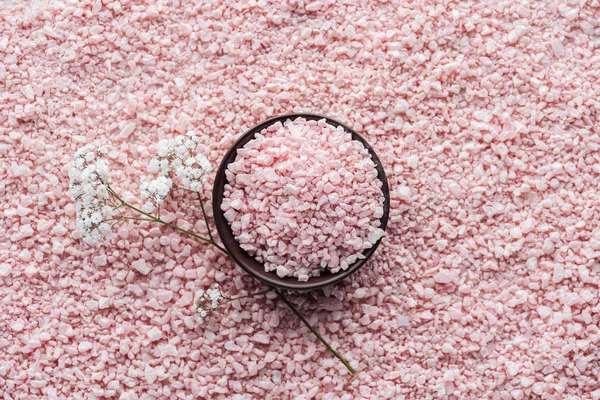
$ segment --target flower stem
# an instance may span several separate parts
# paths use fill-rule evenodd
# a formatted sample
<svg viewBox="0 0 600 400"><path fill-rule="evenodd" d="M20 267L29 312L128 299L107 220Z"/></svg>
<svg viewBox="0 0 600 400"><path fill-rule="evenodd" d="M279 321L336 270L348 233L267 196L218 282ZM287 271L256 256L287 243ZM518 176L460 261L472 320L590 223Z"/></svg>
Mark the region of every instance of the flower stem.
<svg viewBox="0 0 600 400"><path fill-rule="evenodd" d="M215 242L211 232L208 219L206 214L205 209L202 198L200 192L196 192L200 203L203 216L206 226L209 236L210 240L214 243Z"/></svg>
<svg viewBox="0 0 600 400"><path fill-rule="evenodd" d="M203 202L200 192L196 191L176 185L174 185L175 190L176 189L181 190L197 194L200 204L203 216L206 226L210 240L214 241L215 242L213 237L211 231Z"/></svg>
<svg viewBox="0 0 600 400"><path fill-rule="evenodd" d="M223 296L227 301L227 303L246 298L254 297L267 294L268 293L274 290L273 288L269 288L269 289L254 293L232 298L229 298L223 295Z"/></svg>
<svg viewBox="0 0 600 400"><path fill-rule="evenodd" d="M165 221L151 214L147 213L140 209L124 201L112 188L108 187L109 193L117 199L122 205L131 209L149 218L152 222L156 222L183 233L208 243L214 246L224 253L229 255L228 251L213 240L199 235L192 232L186 230L178 226Z"/></svg>
<svg viewBox="0 0 600 400"><path fill-rule="evenodd" d="M122 216L117 218L111 218L104 221L115 221L119 222L125 220L134 220L139 221L154 222L154 220L146 218L139 218L126 216Z"/></svg>
<svg viewBox="0 0 600 400"><path fill-rule="evenodd" d="M325 346L335 357L339 359L352 375L356 375L356 370L335 350L316 330L293 305L291 302L289 302L279 290L273 288L274 291L284 302L296 315L311 331Z"/></svg>

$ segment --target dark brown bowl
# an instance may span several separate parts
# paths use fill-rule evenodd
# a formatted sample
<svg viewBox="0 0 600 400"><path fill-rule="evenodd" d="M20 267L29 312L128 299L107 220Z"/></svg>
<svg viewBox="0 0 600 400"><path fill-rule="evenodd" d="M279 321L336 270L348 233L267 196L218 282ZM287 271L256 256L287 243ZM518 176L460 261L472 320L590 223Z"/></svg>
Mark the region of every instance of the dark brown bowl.
<svg viewBox="0 0 600 400"><path fill-rule="evenodd" d="M243 134L224 156L216 174L213 191L213 213L218 233L225 247L239 266L256 278L270 286L292 290L308 290L318 288L338 282L356 272L374 253L380 243L381 239L372 247L364 251L365 258L358 260L343 271L333 274L326 271L317 277L311 277L307 282L299 282L295 277L279 278L275 272L268 272L264 270L264 266L243 250L233 235L231 228L221 209L225 185L228 182L225 173L227 166L236 159L238 149L253 139L256 133L277 122L284 122L289 119L293 120L300 117L310 120L318 120L325 119L327 123L336 127L341 125L346 131L351 133L353 139L362 142L369 152L378 172L378 177L383 183L382 190L384 197L384 213L381 219L381 229L386 229L389 215L390 203L389 188L386 176L381 162L372 148L361 135L340 122L324 116L313 114L296 113L278 116L258 124Z"/></svg>

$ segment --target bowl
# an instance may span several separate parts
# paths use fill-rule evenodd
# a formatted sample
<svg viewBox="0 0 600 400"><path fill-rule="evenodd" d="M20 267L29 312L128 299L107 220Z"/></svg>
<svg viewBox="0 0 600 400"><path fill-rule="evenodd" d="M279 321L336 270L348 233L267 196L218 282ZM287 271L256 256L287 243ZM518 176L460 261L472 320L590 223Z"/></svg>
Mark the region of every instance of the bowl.
<svg viewBox="0 0 600 400"><path fill-rule="evenodd" d="M221 208L225 186L228 182L225 172L229 164L235 161L237 154L237 150L254 138L256 133L277 122L283 123L289 119L303 118L307 120L320 120L325 119L328 124L336 127L341 126L352 135L352 139L360 141L369 152L378 172L378 178L382 183L382 190L384 197L384 212L381 218L381 229L385 230L388 222L390 205L389 187L383 167L374 150L360 134L340 122L328 117L315 114L299 113L282 115L269 119L251 128L243 134L224 156L216 173L213 191L213 214L218 233L224 246L238 265L251 275L269 286L291 290L300 290L304 291L319 288L336 283L356 272L375 252L381 241L381 238L370 248L363 251L364 259L360 259L353 263L345 270L333 274L327 271L316 277L311 277L305 282L300 282L294 277L281 278L274 272L265 271L264 266L242 249L236 240Z"/></svg>

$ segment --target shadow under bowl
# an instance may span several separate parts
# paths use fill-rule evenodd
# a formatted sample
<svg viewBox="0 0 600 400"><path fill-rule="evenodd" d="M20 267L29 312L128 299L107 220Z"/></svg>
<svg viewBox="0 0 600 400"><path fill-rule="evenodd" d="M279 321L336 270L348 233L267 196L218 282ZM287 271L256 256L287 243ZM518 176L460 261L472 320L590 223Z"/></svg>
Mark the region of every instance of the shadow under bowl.
<svg viewBox="0 0 600 400"><path fill-rule="evenodd" d="M319 288L336 283L356 272L374 253L381 242L381 238L370 248L363 251L364 259L360 259L353 263L345 270L333 274L327 271L322 272L320 276L310 278L305 282L301 282L293 277L280 278L275 272L266 272L264 266L242 249L233 234L230 226L221 209L225 186L228 182L225 172L229 164L235 161L237 154L237 150L254 138L256 133L277 122L283 123L289 119L303 118L307 120L320 120L325 119L328 124L336 127L341 126L352 135L352 139L361 142L369 152L378 172L378 178L382 183L382 190L384 197L384 212L381 218L381 229L385 230L388 222L390 206L390 196L388 182L381 162L372 148L361 135L340 122L321 115L305 113L296 113L281 115L267 120L253 127L243 134L228 151L222 160L215 177L213 192L213 214L218 233L225 247L237 264L247 272L266 284L273 287L291 290L309 290Z"/></svg>

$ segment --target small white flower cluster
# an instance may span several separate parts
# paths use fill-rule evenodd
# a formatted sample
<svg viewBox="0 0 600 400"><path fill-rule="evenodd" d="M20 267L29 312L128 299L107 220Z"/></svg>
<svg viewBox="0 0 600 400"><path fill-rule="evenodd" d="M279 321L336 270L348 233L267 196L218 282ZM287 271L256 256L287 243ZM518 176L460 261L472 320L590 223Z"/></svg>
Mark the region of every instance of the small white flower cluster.
<svg viewBox="0 0 600 400"><path fill-rule="evenodd" d="M154 209L155 206L160 207L170 192L172 187L172 180L165 176L160 176L149 182L143 182L140 187L142 191L142 197L150 200L142 208L143 212L151 213Z"/></svg>
<svg viewBox="0 0 600 400"><path fill-rule="evenodd" d="M213 287L206 290L199 290L196 294L194 302L194 311L198 313L199 324L202 324L208 315L209 315L222 304L224 297L220 289L218 284L214 284Z"/></svg>
<svg viewBox="0 0 600 400"><path fill-rule="evenodd" d="M193 133L188 133L187 135L159 141L155 158L149 163L150 172L158 173L158 177L152 181L141 185L143 197L149 199L142 209L146 212L152 212L155 207L160 207L169 193L173 185L171 175L173 170L182 187L195 191L200 191L206 175L213 169L207 158L201 154L195 154L200 142L199 138Z"/></svg>
<svg viewBox="0 0 600 400"><path fill-rule="evenodd" d="M113 212L112 208L108 203L109 196L108 189L111 179L107 160L103 157L106 153L106 149L102 147L96 148L92 145L87 145L76 152L74 160L69 171L70 183L69 195L76 201L76 210L77 216L76 225L84 241L89 244L94 244L110 235L110 224L105 221L112 216Z"/></svg>

